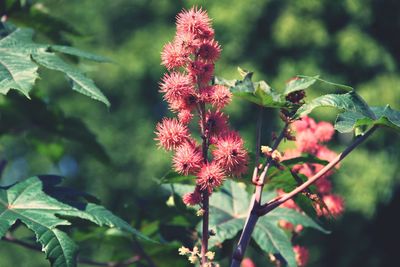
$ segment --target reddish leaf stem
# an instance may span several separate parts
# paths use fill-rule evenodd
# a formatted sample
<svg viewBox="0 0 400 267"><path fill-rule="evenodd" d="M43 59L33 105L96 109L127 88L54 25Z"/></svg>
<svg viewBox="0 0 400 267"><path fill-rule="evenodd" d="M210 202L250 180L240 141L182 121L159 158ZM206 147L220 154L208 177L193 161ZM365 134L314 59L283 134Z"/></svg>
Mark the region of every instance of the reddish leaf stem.
<svg viewBox="0 0 400 267"><path fill-rule="evenodd" d="M369 137L378 127L374 126L363 135L356 138L354 142L349 145L346 149L310 179L296 188L292 191L278 198L276 198L261 206L258 201L257 203L258 192L262 193L262 185L261 181L264 181L265 175L259 179L260 183L257 185L255 194L253 196L253 200L250 207L249 215L242 233L237 247L233 254L231 267L239 267L245 253L248 244L255 226L259 217L263 216L279 206L307 188L314 183L330 170L343 159L359 145ZM263 173L267 171L271 161L269 158L263 172ZM281 140L278 138L274 144L278 144L272 148L275 149ZM282 132L286 131L287 125ZM258 199L262 199L260 195ZM256 191L259 190L261 186L261 191Z"/></svg>
<svg viewBox="0 0 400 267"><path fill-rule="evenodd" d="M371 135L377 128L377 126L375 126L370 129L363 135L354 140L354 142L350 144L347 148L334 159L331 161L323 168L313 176L305 182L290 192L283 195L261 206L259 211L259 215L262 216L268 213L282 204L292 198L297 194L301 192L313 184L342 160L359 145Z"/></svg>
<svg viewBox="0 0 400 267"><path fill-rule="evenodd" d="M265 178L269 168L273 160L269 157L266 162L263 172L258 177L258 173L255 169L252 180L256 185L255 191L252 198L249 208L249 213L242 232L237 246L233 253L231 267L239 267L251 238L251 235L257 222L259 217L258 212L261 202L262 193L264 185ZM275 150L283 139L290 123L286 123L280 134L276 139L272 147L272 150ZM260 146L257 149L257 153L259 153Z"/></svg>

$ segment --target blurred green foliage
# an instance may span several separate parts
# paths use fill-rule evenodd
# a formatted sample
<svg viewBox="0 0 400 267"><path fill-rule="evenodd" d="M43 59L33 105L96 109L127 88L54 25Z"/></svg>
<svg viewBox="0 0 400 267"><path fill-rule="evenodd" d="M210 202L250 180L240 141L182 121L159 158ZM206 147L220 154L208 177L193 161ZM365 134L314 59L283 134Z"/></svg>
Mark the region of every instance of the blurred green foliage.
<svg viewBox="0 0 400 267"><path fill-rule="evenodd" d="M139 229L164 243L159 245L142 244L158 266L189 266L183 257L178 256L177 249L182 243L191 247L191 227L199 220L176 199L176 206L168 207L165 203L168 197L153 179L162 177L168 170L171 160L168 154L156 148L153 131L157 121L169 113L158 91L158 83L164 71L159 56L164 44L172 38L174 31L174 16L184 7L195 5L203 6L213 19L217 39L223 47L222 56L216 67L216 74L227 79L239 78L236 72L237 65L255 72L255 80L265 79L274 89L283 90L285 81L296 74L313 75L319 74L328 80L351 85L372 105L390 104L393 108L400 109L399 66L400 48L400 2L392 0L296 0L252 0L248 1L232 0L209 1L179 0L116 0L110 1L68 0L8 1L0 2L0 14L6 14L11 22L21 26L26 25L38 31L37 41L45 40L61 44L72 44L76 47L110 58L115 64L90 65L84 60L78 65L93 78L111 102L110 111L100 104L66 90L67 85L60 75L42 71L43 79L37 82L34 94L50 105L59 106L66 117L77 117L83 120L107 153L109 162L99 159L99 152L84 148L79 142L66 140L64 136L35 138L27 134L17 135L2 132L0 140L1 158L8 161L1 180L1 184L9 184L22 178L41 173L63 174L69 178L66 182L76 188L83 189L99 197L104 205ZM332 222L333 234L326 236L310 231L300 238L301 243L311 248L311 266L390 266L398 257L392 246L400 238L396 212L399 208L399 184L400 140L394 131L385 130L378 133L342 163L341 170L332 178L337 192L343 195L346 201L347 212L342 218ZM87 233L77 231L72 233L76 240L81 240L82 255L100 260L116 260L128 257L138 251L133 242L125 237L103 231ZM250 150L254 148L255 108L242 100L236 100L227 110L235 128L239 130L247 141L246 145ZM46 266L43 255L0 242L0 266ZM279 125L275 112L265 112L263 144L270 142L270 131ZM336 135L331 147L338 151L351 140L351 135ZM329 110L313 112L313 116L320 120L332 120L336 118ZM328 86L309 89L308 94L313 97L335 90ZM266 257L257 248L248 254L259 259L258 266L266 266ZM232 244L228 243L218 254L229 256ZM0 108L9 103L6 96L0 98ZM145 260L137 266L146 266Z"/></svg>

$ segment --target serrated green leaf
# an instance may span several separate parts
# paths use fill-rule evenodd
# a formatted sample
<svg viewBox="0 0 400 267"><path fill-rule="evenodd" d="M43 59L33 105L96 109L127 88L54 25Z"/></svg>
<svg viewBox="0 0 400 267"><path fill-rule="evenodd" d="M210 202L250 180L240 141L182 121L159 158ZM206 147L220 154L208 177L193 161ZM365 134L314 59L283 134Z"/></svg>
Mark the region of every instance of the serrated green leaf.
<svg viewBox="0 0 400 267"><path fill-rule="evenodd" d="M371 127L375 125L389 127L398 131L400 131L400 112L393 109L388 105L384 107L371 107L371 109L374 114L375 119L368 117L360 113L356 112L345 112L339 115L335 123L335 129L342 133L346 132L350 132L360 127Z"/></svg>
<svg viewBox="0 0 400 267"><path fill-rule="evenodd" d="M228 239L235 237L238 232L243 228L247 213L250 197L246 191L244 183L238 183L231 180L226 180L222 186L220 191L212 194L210 198L210 211L209 228L214 230L217 235L210 237L209 241L210 247L219 244ZM201 224L197 227L200 231Z"/></svg>
<svg viewBox="0 0 400 267"><path fill-rule="evenodd" d="M306 76L298 76L293 79L290 80L286 85L284 92L285 95L301 90L307 89L309 87L314 84L319 76L312 77Z"/></svg>
<svg viewBox="0 0 400 267"><path fill-rule="evenodd" d="M51 45L50 48L51 51L56 52L61 52L61 53L70 55L94 61L101 62L111 62L111 60L105 57L97 55L87 52L83 51L73 47L57 45Z"/></svg>
<svg viewBox="0 0 400 267"><path fill-rule="evenodd" d="M4 235L9 228L18 220L24 224L35 233L38 242L41 243L43 250L53 266L71 267L76 265L76 254L77 248L73 241L63 232L56 228L59 226L71 224L67 218L72 217L76 217L93 222L98 225L103 226L114 227L147 239L123 220L117 217L103 207L92 203L74 202L75 206L62 202L43 191L44 187L50 192L60 179L56 178L55 181L50 181L49 177L41 179L40 177L32 177L6 188L0 188L0 238ZM55 190L54 192L59 192L59 190Z"/></svg>
<svg viewBox="0 0 400 267"><path fill-rule="evenodd" d="M243 227L248 213L248 207L250 202L251 196L246 190L244 183L238 183L230 179L225 181L219 191L215 192L211 195L209 204L210 208L209 228L215 231L215 236L211 236L209 240L209 246L212 247L216 245L221 244L226 240L234 238ZM252 237L265 252L272 253L280 253L291 266L296 266L292 245L289 237L285 232L277 223L281 220L285 220L295 225L301 224L305 227L310 227L326 233L324 229L307 216L294 210L278 208L265 216L261 217L255 227ZM181 196L185 193L193 191L194 186L188 185L179 185L175 184L174 187L176 193ZM265 192L265 199L271 199L276 192ZM196 228L201 235L201 222Z"/></svg>
<svg viewBox="0 0 400 267"><path fill-rule="evenodd" d="M105 61L105 58L90 54L71 47L41 44L34 43L32 39L33 37L33 31L30 29L18 28L0 40L0 93L7 94L10 89L14 89L19 91L29 98L29 93L38 77L38 69L37 62L47 68L65 73L68 78L72 80L72 89L92 98L100 101L109 106L110 104L107 99L95 85L93 81L85 76L76 68L66 63L55 54L50 52L51 50L60 52L97 61Z"/></svg>
<svg viewBox="0 0 400 267"><path fill-rule="evenodd" d="M291 209L282 208L278 208L269 213L265 216L260 218L255 227L252 237L260 247L262 249L266 252L273 253L280 253L284 257L288 264L288 266L297 266L292 245L286 233L278 225L280 220L284 220L296 225L302 225L306 227L310 227L326 233L328 232L308 217Z"/></svg>
<svg viewBox="0 0 400 267"><path fill-rule="evenodd" d="M49 69L56 70L65 73L68 78L72 81L72 89L78 92L100 101L104 103L108 106L110 106L109 101L97 87L92 80L85 76L80 71L68 64L64 62L61 58L57 57L55 53L47 52L43 49L41 49L36 52L32 54L33 59L40 65L45 67Z"/></svg>
<svg viewBox="0 0 400 267"><path fill-rule="evenodd" d="M337 109L342 112L348 111L362 114L367 117L374 118L375 114L373 112L361 97L354 90L344 94L330 94L324 95L314 99L310 102L303 105L299 108L293 118L299 118L304 116L312 112L315 108L324 107L332 107Z"/></svg>
<svg viewBox="0 0 400 267"><path fill-rule="evenodd" d="M215 78L215 83L224 85L229 87L232 94L241 98L249 101L261 106L267 107L271 107L276 108L285 107L289 105L284 98L283 95L277 92L272 88L264 81L252 82L252 72L243 72L244 77L243 80L228 80L221 78Z"/></svg>

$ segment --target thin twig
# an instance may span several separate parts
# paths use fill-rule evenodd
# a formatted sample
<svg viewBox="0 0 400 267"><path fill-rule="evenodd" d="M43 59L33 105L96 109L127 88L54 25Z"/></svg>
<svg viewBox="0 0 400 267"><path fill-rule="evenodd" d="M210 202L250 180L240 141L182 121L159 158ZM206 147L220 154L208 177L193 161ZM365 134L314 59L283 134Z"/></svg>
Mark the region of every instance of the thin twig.
<svg viewBox="0 0 400 267"><path fill-rule="evenodd" d="M251 200L249 208L246 222L236 248L233 253L231 267L239 267L251 238L251 235L257 222L259 217L258 212L260 206L265 177L272 162L272 158L268 157L266 161L265 166L263 171L259 177L253 175L253 181L256 185L255 191ZM276 138L271 150L275 150L279 146L280 142L284 139L289 123L285 123L285 125L280 134L280 135Z"/></svg>
<svg viewBox="0 0 400 267"><path fill-rule="evenodd" d="M259 211L260 215L264 215L268 213L293 197L307 188L314 183L329 171L342 160L352 151L372 134L377 128L377 126L374 126L365 133L364 135L360 136L341 153L334 159L328 164L313 176L305 182L290 192L283 195L269 202L262 206L262 207Z"/></svg>

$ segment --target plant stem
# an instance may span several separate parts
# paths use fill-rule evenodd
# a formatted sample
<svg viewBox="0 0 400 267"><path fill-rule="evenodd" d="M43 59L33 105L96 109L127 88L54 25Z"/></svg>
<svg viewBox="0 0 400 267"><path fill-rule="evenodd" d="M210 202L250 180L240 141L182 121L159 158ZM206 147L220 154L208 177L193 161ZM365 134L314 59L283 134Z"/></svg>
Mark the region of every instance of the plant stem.
<svg viewBox="0 0 400 267"><path fill-rule="evenodd" d="M202 219L202 228L201 251L201 266L205 266L208 260L206 254L208 250L209 228L209 193L206 188L202 193L202 208L203 212ZM206 135L206 121L205 104L200 102L200 111L201 127L200 127L202 139L202 150L203 160L206 165L208 161L208 138Z"/></svg>
<svg viewBox="0 0 400 267"><path fill-rule="evenodd" d="M251 235L257 222L259 217L258 212L259 208L261 204L261 200L265 177L272 162L272 159L269 157L266 162L263 172L262 172L258 178L256 170L253 174L253 180L256 184L256 188L251 201L247 218L237 246L233 254L232 259L231 267L239 267L251 238ZM275 150L283 139L290 123L286 123L280 134L275 141L272 147L272 150Z"/></svg>
<svg viewBox="0 0 400 267"><path fill-rule="evenodd" d="M341 161L351 152L359 145L369 137L378 127L374 126L365 133L364 135L360 136L352 143L340 154L317 173L302 184L290 192L283 195L278 198L271 201L262 206L259 211L259 215L262 216L268 213L293 197L307 188L314 183Z"/></svg>
<svg viewBox="0 0 400 267"><path fill-rule="evenodd" d="M373 133L378 127L374 126L365 133L364 135L360 136L340 154L316 174L307 181L296 188L292 191L261 206L260 204L262 189L266 173L272 160L268 159L263 172L258 180L259 182L257 185L255 194L253 195L253 199L251 203L249 214L236 249L233 254L231 267L239 267L244 255L253 231L259 217L265 215L307 188L314 183L330 170ZM281 134L277 139L272 150L276 149L283 137L288 125L286 124Z"/></svg>

